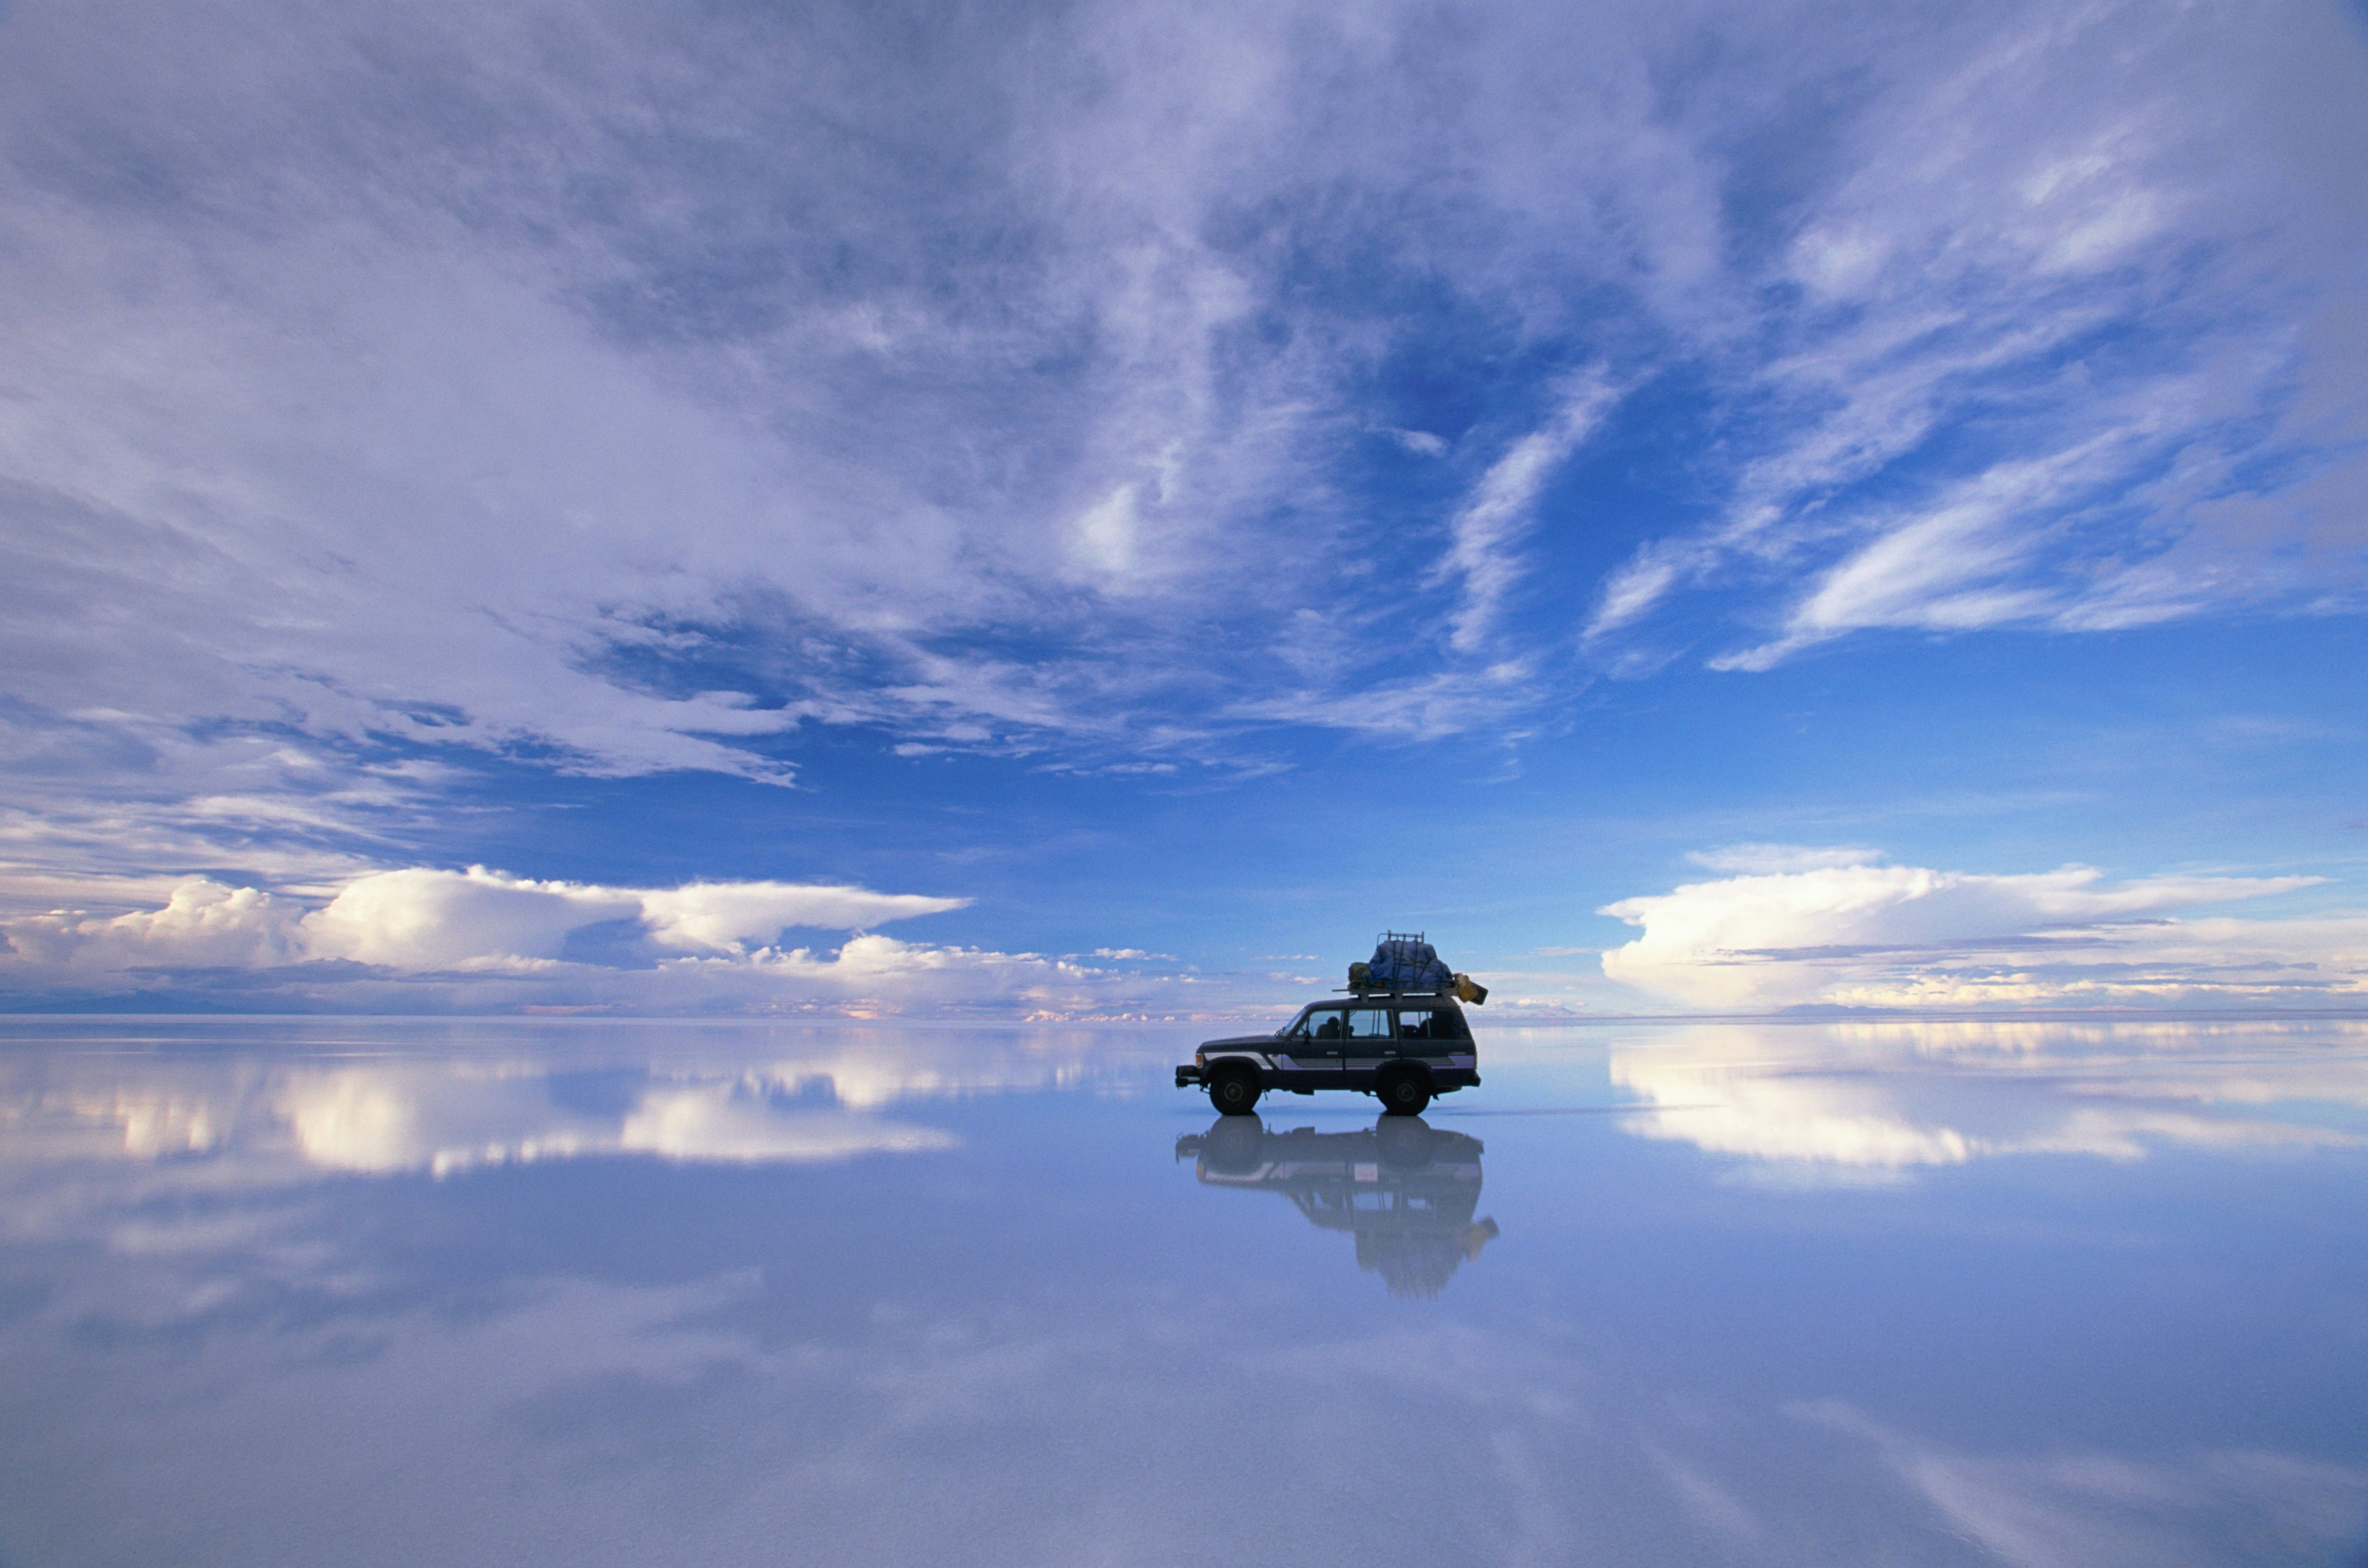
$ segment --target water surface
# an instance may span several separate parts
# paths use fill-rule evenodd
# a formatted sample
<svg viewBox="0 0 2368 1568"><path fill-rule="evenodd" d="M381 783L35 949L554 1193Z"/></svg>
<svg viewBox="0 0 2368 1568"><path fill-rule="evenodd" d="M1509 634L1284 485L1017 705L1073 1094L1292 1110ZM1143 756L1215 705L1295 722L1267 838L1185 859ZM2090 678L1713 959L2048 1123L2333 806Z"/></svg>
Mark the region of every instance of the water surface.
<svg viewBox="0 0 2368 1568"><path fill-rule="evenodd" d="M1196 1029L1042 1030L765 1025L78 1019L0 1025L0 1563L1340 1562L2360 1563L2368 1527L2368 1027L2340 1022L1626 1026L1483 1033L1485 1084L1400 1125L1357 1097L1271 1097L1230 1126L1167 1079Z"/></svg>

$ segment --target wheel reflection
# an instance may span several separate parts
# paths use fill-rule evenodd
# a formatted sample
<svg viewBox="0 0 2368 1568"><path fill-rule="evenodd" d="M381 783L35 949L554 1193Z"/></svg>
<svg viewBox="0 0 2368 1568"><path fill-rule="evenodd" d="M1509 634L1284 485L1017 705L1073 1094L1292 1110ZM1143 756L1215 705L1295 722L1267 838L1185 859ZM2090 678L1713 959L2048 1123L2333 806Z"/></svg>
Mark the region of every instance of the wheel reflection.
<svg viewBox="0 0 2368 1568"><path fill-rule="evenodd" d="M1202 1184L1281 1193L1319 1228L1353 1233L1359 1267L1379 1275L1394 1297L1436 1297L1463 1263L1474 1259L1500 1230L1494 1219L1474 1219L1482 1187L1482 1141L1463 1133L1432 1128L1422 1118L1384 1116L1372 1129L1326 1134L1308 1128L1276 1133L1252 1118L1219 1116L1205 1133L1187 1134L1176 1142L1177 1159L1192 1159Z"/></svg>

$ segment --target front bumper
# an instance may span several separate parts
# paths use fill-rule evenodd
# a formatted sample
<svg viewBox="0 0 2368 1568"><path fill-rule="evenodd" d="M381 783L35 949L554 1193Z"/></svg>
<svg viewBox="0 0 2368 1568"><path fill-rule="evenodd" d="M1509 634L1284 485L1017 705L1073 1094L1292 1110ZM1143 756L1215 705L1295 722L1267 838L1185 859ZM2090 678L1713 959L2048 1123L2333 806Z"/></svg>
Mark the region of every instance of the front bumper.
<svg viewBox="0 0 2368 1568"><path fill-rule="evenodd" d="M1204 1083L1203 1069L1198 1064L1188 1063L1178 1065L1175 1070L1175 1085L1179 1088L1200 1085Z"/></svg>

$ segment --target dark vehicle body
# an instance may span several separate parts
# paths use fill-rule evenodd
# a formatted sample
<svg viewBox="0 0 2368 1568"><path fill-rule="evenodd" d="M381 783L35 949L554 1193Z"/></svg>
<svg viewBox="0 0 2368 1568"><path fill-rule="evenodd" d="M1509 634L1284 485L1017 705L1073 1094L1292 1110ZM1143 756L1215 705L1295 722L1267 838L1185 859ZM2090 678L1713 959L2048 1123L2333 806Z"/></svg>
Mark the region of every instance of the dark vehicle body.
<svg viewBox="0 0 2368 1568"><path fill-rule="evenodd" d="M1265 1091L1309 1094L1327 1088L1376 1095L1393 1114L1417 1114L1436 1096L1479 1085L1475 1047L1469 1024L1452 995L1369 992L1311 1004L1276 1033L1205 1041L1192 1062L1176 1068L1177 1086L1204 1085L1220 1111L1247 1115Z"/></svg>

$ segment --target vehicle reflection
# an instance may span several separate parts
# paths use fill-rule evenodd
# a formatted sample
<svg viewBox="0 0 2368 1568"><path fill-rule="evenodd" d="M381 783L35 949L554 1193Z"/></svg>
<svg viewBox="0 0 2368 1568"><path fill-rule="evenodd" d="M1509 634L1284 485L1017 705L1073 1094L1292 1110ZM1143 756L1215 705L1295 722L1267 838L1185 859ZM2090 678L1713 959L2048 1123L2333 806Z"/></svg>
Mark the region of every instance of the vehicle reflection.
<svg viewBox="0 0 2368 1568"><path fill-rule="evenodd" d="M1403 1298L1437 1297L1459 1267L1500 1233L1494 1219L1474 1220L1482 1187L1482 1141L1463 1133L1433 1128L1420 1118L1382 1116L1373 1127L1351 1132L1321 1133L1309 1127L1275 1133L1252 1118L1220 1116L1205 1133L1184 1135L1176 1143L1177 1159L1194 1159L1198 1179L1203 1184L1281 1193L1319 1228L1353 1233L1359 1267L1379 1274L1392 1295Z"/></svg>

